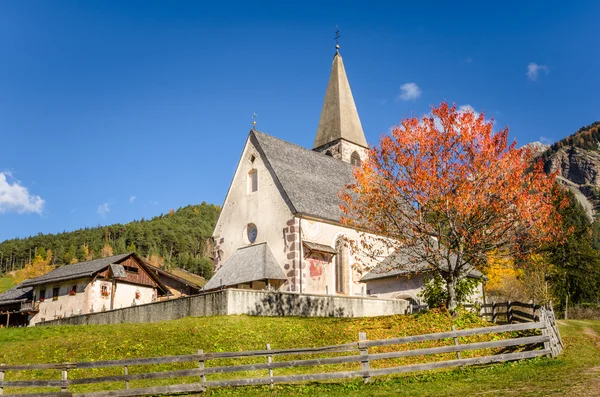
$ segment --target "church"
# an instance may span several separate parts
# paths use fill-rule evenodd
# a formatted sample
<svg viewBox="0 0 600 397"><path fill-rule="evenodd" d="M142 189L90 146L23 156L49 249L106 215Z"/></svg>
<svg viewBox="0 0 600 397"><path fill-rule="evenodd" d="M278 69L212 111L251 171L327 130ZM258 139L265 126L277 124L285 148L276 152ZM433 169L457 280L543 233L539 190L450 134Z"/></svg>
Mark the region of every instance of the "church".
<svg viewBox="0 0 600 397"><path fill-rule="evenodd" d="M344 243L344 239L359 239L359 232L342 225L339 192L354 181L353 169L360 166L368 155L368 147L339 49L337 45L319 122L312 150L305 148L253 129L249 134L213 234L215 274L204 287L205 291L227 288L262 290L274 290L304 294L356 296L375 296L383 298L406 299L414 305L421 304L418 294L423 285L423 273L428 267L424 264L389 271L389 260L396 260L392 256L365 275L360 270L365 258L354 257Z"/></svg>

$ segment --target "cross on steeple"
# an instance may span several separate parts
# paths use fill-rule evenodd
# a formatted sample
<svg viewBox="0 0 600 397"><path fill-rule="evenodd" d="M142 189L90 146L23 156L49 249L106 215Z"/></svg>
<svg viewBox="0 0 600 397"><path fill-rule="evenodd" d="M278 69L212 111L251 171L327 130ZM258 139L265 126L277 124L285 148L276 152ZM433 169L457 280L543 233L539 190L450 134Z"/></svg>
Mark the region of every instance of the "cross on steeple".
<svg viewBox="0 0 600 397"><path fill-rule="evenodd" d="M340 47L339 44L340 33L339 28L340 27L336 26L336 34L334 39L336 42L336 50L339 50Z"/></svg>
<svg viewBox="0 0 600 397"><path fill-rule="evenodd" d="M256 128L256 120L257 116L256 113L253 113L252 120L253 118L252 125L253 125L252 129L255 130Z"/></svg>

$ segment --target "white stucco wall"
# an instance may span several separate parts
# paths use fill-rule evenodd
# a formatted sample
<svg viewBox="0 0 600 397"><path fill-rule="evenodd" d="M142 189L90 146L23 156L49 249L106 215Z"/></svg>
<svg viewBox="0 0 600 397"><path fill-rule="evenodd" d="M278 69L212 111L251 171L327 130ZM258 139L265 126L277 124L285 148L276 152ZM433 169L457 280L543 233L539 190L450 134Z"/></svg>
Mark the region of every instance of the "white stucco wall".
<svg viewBox="0 0 600 397"><path fill-rule="evenodd" d="M303 261L303 292L319 294L335 294L335 258L329 263L323 263L319 264L311 258L305 258ZM305 219L301 219L301 231L303 241L309 241L329 246L335 248L337 239L345 235L346 238L358 241L361 235L355 230L335 224ZM366 295L366 286L360 282L362 275L360 270L363 269L363 264L368 264L373 263L368 258L350 254L349 248L345 247L346 253L348 257L348 272L345 276L347 296L357 296ZM302 257L306 257L304 248ZM320 265L321 269L315 268Z"/></svg>
<svg viewBox="0 0 600 397"><path fill-rule="evenodd" d="M137 285L122 283L117 283L116 285L114 303L114 309L122 308L136 305L150 303L154 301L154 288ZM136 299L136 292L139 292L139 298Z"/></svg>
<svg viewBox="0 0 600 397"><path fill-rule="evenodd" d="M258 231L255 243L268 242L269 246L278 262L283 267L289 261L287 257L289 247L286 243L283 231L288 220L292 219L292 213L282 197L268 169L253 144L248 140L243 152L213 234L220 258L216 266L217 270L239 248L244 247L250 244L247 238L246 227L249 223L255 224ZM258 191L252 193L248 191L247 180L249 171L253 169L257 170L258 180ZM254 163L249 162L252 154L255 158Z"/></svg>
<svg viewBox="0 0 600 397"><path fill-rule="evenodd" d="M86 313L89 305L88 286L89 278L78 279L34 287L34 295L39 303L39 312L32 316L29 324L33 325L43 319L50 320ZM52 296L54 287L59 287L59 294L57 299L53 300ZM74 285L77 285L77 291L75 295L71 296L69 292ZM40 301L40 290L45 290L44 300Z"/></svg>
<svg viewBox="0 0 600 397"><path fill-rule="evenodd" d="M366 282L368 292L372 296L376 296L382 298L391 299L411 297L421 304L423 299L419 296L424 285L424 275L419 274L408 277L393 277L371 280ZM468 299L468 303L483 302L483 284L480 284L474 292Z"/></svg>
<svg viewBox="0 0 600 397"><path fill-rule="evenodd" d="M36 299L39 303L39 312L31 316L30 325L34 325L41 321L48 321L76 315L111 310L112 280L103 280L97 279L93 281L89 278L85 278L37 286L33 289ZM155 301L155 290L151 287L117 282L115 296L114 309L132 306L136 291L140 291L140 299L135 300L135 304L143 304ZM101 296L101 285L106 285L109 292L109 296ZM53 301L52 296L54 287L59 287L59 298ZM77 293L72 296L68 294L73 285L77 285ZM44 301L40 301L40 291L46 289Z"/></svg>
<svg viewBox="0 0 600 397"><path fill-rule="evenodd" d="M398 298L402 296L406 296L411 297L420 303L419 293L420 293L424 284L423 275L412 275L410 278L406 277L394 277L372 280L366 283L369 294L373 296L390 299Z"/></svg>

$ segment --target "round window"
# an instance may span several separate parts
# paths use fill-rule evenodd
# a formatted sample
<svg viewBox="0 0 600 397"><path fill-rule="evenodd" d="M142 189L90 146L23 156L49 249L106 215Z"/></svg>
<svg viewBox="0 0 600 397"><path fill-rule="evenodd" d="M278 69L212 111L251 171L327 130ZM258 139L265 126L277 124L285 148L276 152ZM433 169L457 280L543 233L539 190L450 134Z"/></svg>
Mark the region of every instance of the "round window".
<svg viewBox="0 0 600 397"><path fill-rule="evenodd" d="M247 227L247 236L248 240L250 243L254 243L256 241L257 235L257 230L256 225L252 224L249 224Z"/></svg>

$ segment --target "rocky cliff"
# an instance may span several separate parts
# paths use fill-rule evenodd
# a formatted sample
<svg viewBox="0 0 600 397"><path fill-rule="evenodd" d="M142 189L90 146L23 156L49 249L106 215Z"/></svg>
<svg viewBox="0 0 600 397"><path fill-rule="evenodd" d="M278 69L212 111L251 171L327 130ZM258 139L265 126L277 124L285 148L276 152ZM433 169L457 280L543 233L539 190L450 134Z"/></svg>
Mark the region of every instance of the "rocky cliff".
<svg viewBox="0 0 600 397"><path fill-rule="evenodd" d="M559 171L559 181L571 190L585 209L591 220L600 215L600 121L589 126L583 127L575 133L555 143L551 146L546 146L545 150L540 150L540 143L534 143L532 149L537 150L544 162L545 170L549 172Z"/></svg>

